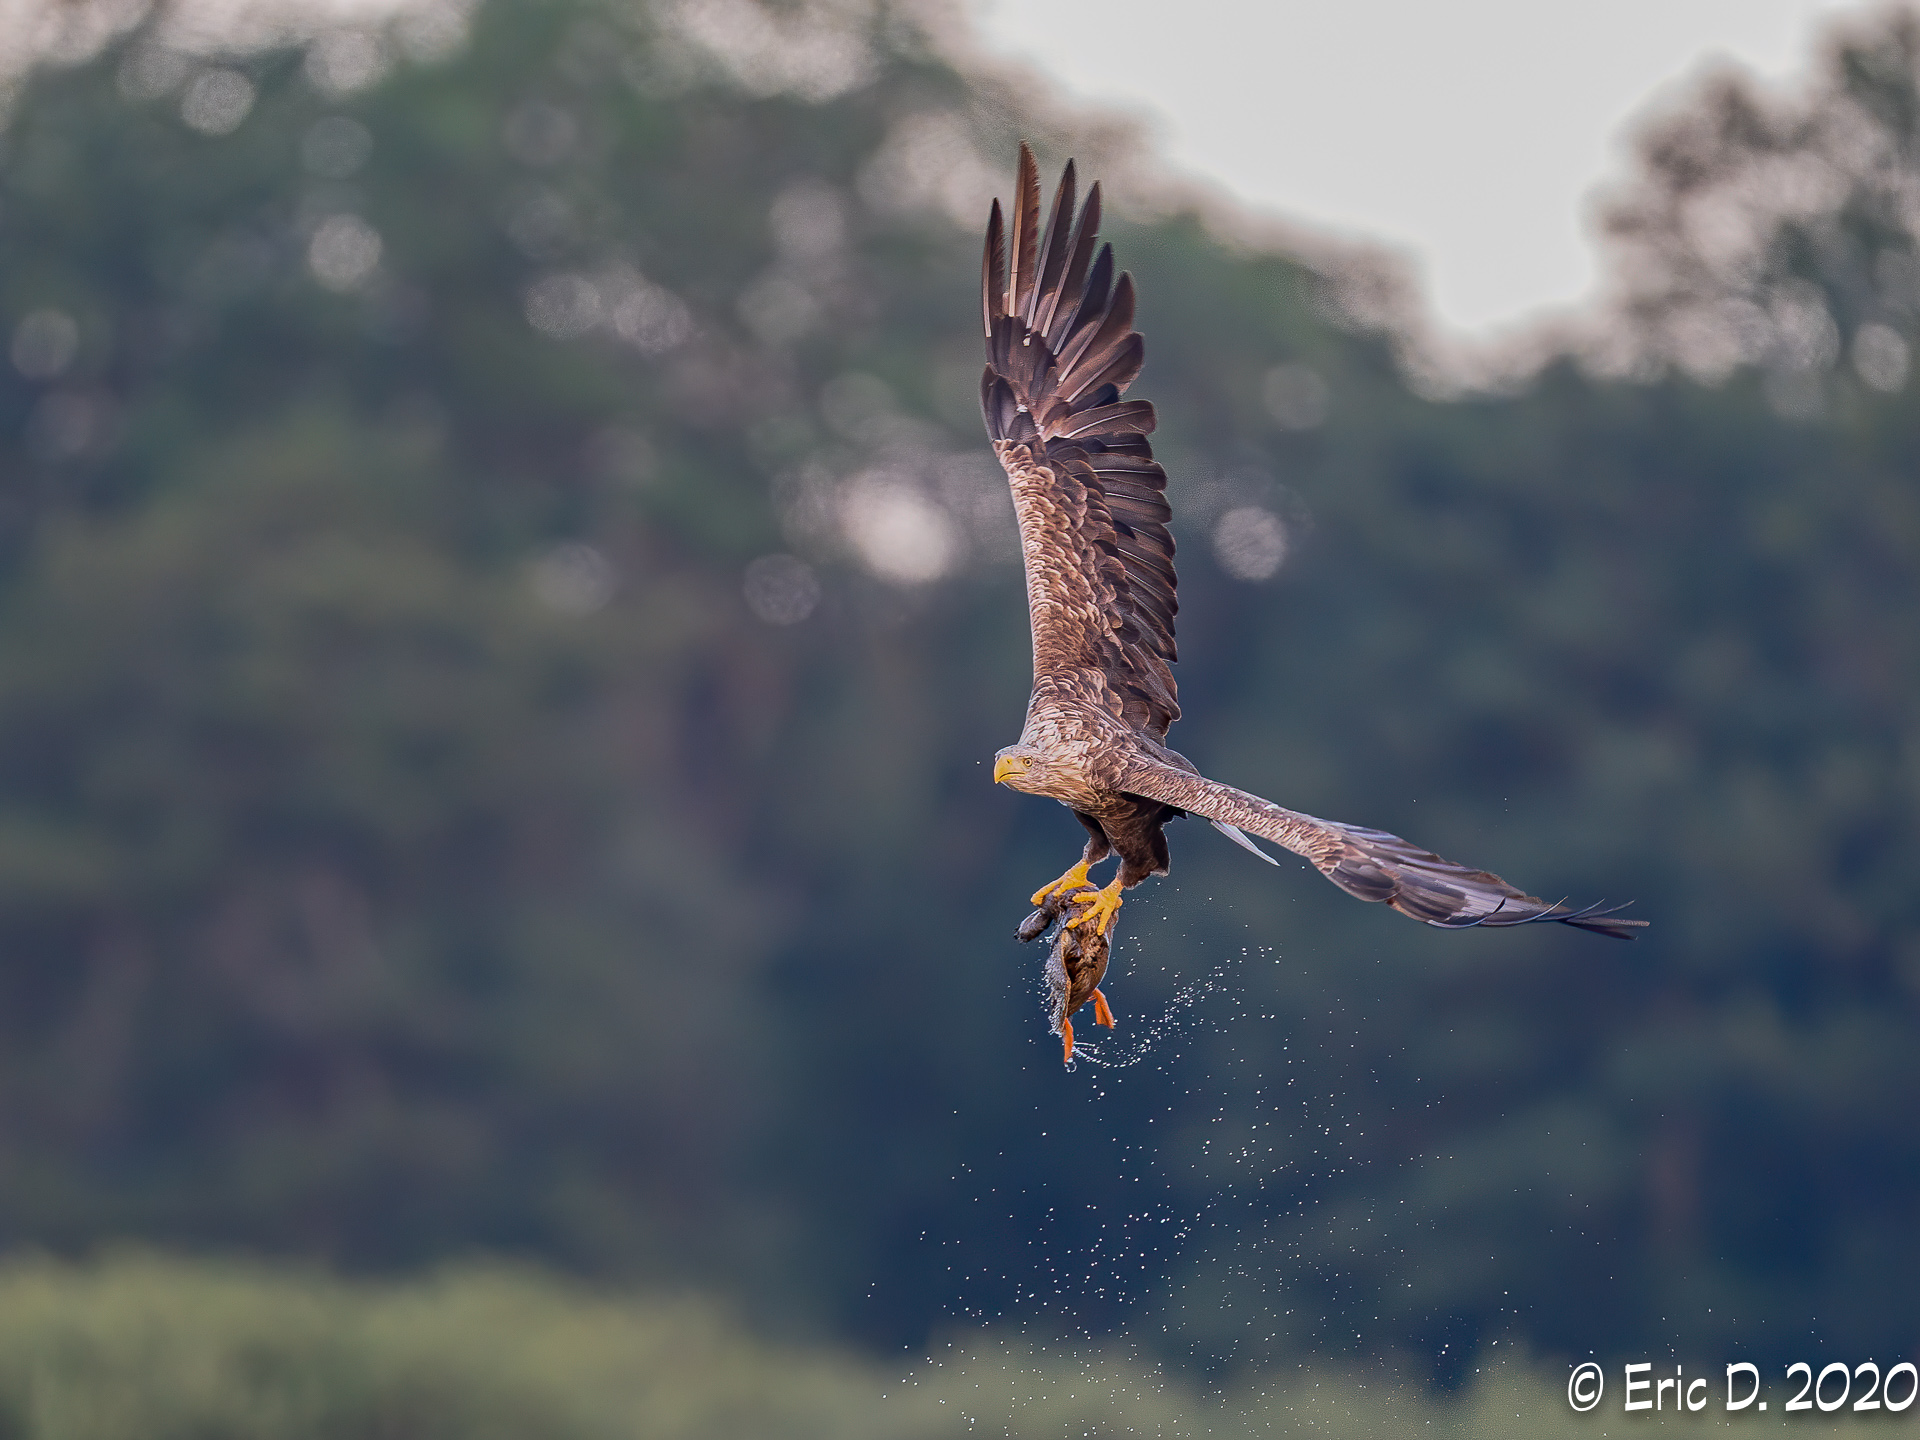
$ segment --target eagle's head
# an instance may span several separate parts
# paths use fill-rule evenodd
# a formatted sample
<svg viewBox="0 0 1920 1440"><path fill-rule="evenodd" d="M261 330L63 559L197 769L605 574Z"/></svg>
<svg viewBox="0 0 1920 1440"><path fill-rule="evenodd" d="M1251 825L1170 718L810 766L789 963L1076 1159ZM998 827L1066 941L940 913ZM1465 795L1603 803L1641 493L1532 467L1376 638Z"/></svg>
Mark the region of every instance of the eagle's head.
<svg viewBox="0 0 1920 1440"><path fill-rule="evenodd" d="M1029 793L1044 795L1048 761L1039 751L1029 746L1016 743L996 752L992 781Z"/></svg>
<svg viewBox="0 0 1920 1440"><path fill-rule="evenodd" d="M1102 792L1089 782L1079 762L1081 758L1069 749L1022 742L1005 747L995 754L993 780L1028 794L1050 798L1083 811L1097 806Z"/></svg>

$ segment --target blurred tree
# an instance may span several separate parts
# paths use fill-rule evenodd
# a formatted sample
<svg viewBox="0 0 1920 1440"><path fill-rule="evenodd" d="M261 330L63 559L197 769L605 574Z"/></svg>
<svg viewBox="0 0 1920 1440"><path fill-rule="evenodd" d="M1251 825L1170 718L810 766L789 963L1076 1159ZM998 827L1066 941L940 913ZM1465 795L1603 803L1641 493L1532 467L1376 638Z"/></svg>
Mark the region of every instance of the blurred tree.
<svg viewBox="0 0 1920 1440"><path fill-rule="evenodd" d="M1640 365L1669 361L1714 382L1741 365L1765 369L1769 401L1789 417L1810 415L1823 406L1824 374L1848 358L1857 379L1879 392L1904 388L1920 282L1914 185L1920 157L1920 17L1901 8L1838 25L1828 36L1810 85L1792 95L1772 90L1736 68L1714 76L1680 106L1647 122L1637 140L1637 173L1608 203L1603 219L1618 280L1619 342L1638 352Z"/></svg>
<svg viewBox="0 0 1920 1440"><path fill-rule="evenodd" d="M1901 20L1851 40L1824 98L1748 145L1724 86L1655 137L1620 226L1634 278L1619 381L1556 360L1521 394L1441 405L1411 393L1355 299L1358 262L1262 254L1117 186L1115 242L1137 278L1181 546L1183 747L1209 771L1323 815L1386 826L1539 887L1635 897L1657 928L1633 951L1577 936L1427 932L1181 833L1174 878L1129 913L1114 996L1137 1034L1174 990L1258 946L1152 1066L1057 1074L1010 930L1073 827L990 787L981 761L1016 730L1027 664L1009 503L976 432L975 228L1019 130L1127 171L1125 148L1001 77L957 72L911 9L493 3L458 38L441 12L229 56L189 50L163 14L87 62L35 71L18 95L0 159L0 472L0 1035L0 1236L73 1248L113 1235L273 1248L391 1267L477 1247L737 1289L764 1309L895 1343L951 1316L1034 1306L1065 1326L1156 1323L1212 1356L1411 1345L1447 1371L1500 1330L1576 1350L1694 1341L1790 1348L1805 1322L1862 1354L1911 1346L1920 1314L1883 1276L1909 1259L1920 1133L1907 1111L1916 997L1916 431L1887 236L1818 268L1804 259L1912 177L1887 158L1794 212L1734 227L1759 261L1708 265L1695 198L1759 195L1742 167L1854 134L1866 155L1901 157L1913 49ZM1688 306L1746 316L1769 315L1766 343L1703 367L1679 340ZM1715 136L1705 168L1675 161L1694 132Z"/></svg>

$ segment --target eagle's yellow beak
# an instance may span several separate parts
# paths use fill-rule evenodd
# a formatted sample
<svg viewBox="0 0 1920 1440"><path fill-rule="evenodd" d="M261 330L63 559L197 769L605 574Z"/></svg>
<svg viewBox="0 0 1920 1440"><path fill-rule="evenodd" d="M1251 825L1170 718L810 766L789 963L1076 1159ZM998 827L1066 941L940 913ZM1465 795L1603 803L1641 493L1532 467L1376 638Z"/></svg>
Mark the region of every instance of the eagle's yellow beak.
<svg viewBox="0 0 1920 1440"><path fill-rule="evenodd" d="M1027 768L1026 762L1018 756L998 756L996 761L993 773L993 783L1004 783L1009 776L1024 773Z"/></svg>

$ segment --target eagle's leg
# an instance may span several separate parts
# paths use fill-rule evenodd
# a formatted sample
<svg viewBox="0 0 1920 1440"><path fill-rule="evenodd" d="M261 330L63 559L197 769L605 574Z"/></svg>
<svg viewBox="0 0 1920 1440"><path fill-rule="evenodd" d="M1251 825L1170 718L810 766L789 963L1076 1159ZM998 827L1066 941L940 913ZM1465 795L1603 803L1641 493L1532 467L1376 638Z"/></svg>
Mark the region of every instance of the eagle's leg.
<svg viewBox="0 0 1920 1440"><path fill-rule="evenodd" d="M1094 934L1109 935L1122 904L1122 892L1155 874L1167 874L1169 857L1162 829L1167 819L1178 812L1154 802L1139 801L1131 812L1108 817L1102 832L1120 856L1120 865L1113 881L1103 889L1084 891L1069 898L1071 903L1087 907L1067 923L1070 928L1089 927Z"/></svg>
<svg viewBox="0 0 1920 1440"><path fill-rule="evenodd" d="M1079 928L1091 922L1095 932L1104 935L1110 931L1115 918L1123 903L1122 896L1123 883L1121 877L1117 876L1110 884L1098 890L1084 891L1072 897L1073 903L1086 905L1086 909L1067 923L1070 928Z"/></svg>
<svg viewBox="0 0 1920 1440"><path fill-rule="evenodd" d="M1044 904L1050 897L1079 889L1089 884L1090 863L1083 859L1058 878L1034 893L1030 903L1036 906Z"/></svg>
<svg viewBox="0 0 1920 1440"><path fill-rule="evenodd" d="M1101 862L1111 853L1111 846L1103 830L1092 817L1076 810L1075 814L1089 834L1081 860L1054 881L1043 887L1032 896L1030 903L1041 907L1050 897L1058 896L1063 898L1090 884L1089 873L1092 866Z"/></svg>

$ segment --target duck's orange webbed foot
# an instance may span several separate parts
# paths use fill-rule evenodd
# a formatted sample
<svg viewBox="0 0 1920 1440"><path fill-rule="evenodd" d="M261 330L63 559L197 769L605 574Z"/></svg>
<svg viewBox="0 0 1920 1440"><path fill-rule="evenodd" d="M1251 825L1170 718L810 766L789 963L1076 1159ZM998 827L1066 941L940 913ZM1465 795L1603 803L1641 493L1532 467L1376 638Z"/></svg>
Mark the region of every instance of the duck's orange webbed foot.
<svg viewBox="0 0 1920 1440"><path fill-rule="evenodd" d="M1094 1009L1095 1023L1108 1028L1115 1028L1116 1022L1114 1015L1103 993L1097 987L1090 996ZM1070 1019L1062 1019L1060 1031L1063 1043L1063 1062L1071 1062L1075 1046L1073 1027Z"/></svg>
<svg viewBox="0 0 1920 1440"><path fill-rule="evenodd" d="M1121 883L1117 877L1110 885L1096 891L1089 891L1072 897L1072 903L1087 905L1087 909L1067 922L1069 928L1080 928L1091 924L1094 933L1104 935L1108 933L1123 903Z"/></svg>
<svg viewBox="0 0 1920 1440"><path fill-rule="evenodd" d="M1029 903L1040 907L1051 897L1057 894L1061 895L1088 885L1090 865L1083 859L1058 878L1034 893Z"/></svg>

